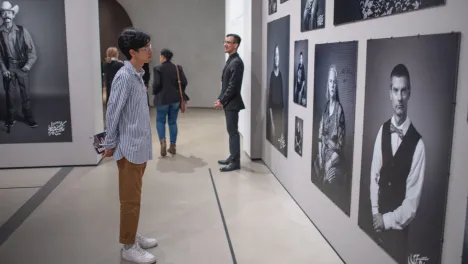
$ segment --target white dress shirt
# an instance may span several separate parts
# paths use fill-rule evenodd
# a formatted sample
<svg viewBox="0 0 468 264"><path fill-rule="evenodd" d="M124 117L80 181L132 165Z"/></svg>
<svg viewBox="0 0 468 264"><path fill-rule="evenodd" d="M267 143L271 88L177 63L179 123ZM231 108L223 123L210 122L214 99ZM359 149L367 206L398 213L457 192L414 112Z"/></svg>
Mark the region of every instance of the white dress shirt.
<svg viewBox="0 0 468 264"><path fill-rule="evenodd" d="M410 171L406 181L406 195L401 205L392 212L385 213L383 216L385 230L393 229L400 230L407 226L411 220L415 217L419 203L424 180L426 159L425 152L425 147L422 139L420 139L416 146L413 157ZM373 215L379 213L378 200L379 187L378 183L380 176L380 170L383 164L382 157L382 125L378 132L374 145L373 158L371 166L370 185L370 197ZM396 133L391 133L391 144L393 156L395 154L402 141ZM405 136L411 123L409 117L398 127L393 116L391 121L395 127L402 130Z"/></svg>

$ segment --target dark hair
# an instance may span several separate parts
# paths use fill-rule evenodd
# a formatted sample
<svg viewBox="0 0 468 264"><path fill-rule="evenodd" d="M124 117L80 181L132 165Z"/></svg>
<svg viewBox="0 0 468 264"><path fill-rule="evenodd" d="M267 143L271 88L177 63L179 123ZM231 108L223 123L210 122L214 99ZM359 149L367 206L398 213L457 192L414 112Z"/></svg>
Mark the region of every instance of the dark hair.
<svg viewBox="0 0 468 264"><path fill-rule="evenodd" d="M173 52L170 50L165 48L161 50L160 54L165 57L167 61L171 61L171 60L173 56Z"/></svg>
<svg viewBox="0 0 468 264"><path fill-rule="evenodd" d="M241 37L239 35L235 34L234 34L230 33L232 34L227 34L226 37L233 37L234 39L234 43L240 45L241 41Z"/></svg>
<svg viewBox="0 0 468 264"><path fill-rule="evenodd" d="M303 54L302 50L299 55L302 56Z"/></svg>
<svg viewBox="0 0 468 264"><path fill-rule="evenodd" d="M409 72L407 68L404 64L397 64L393 69L390 75L390 78L395 77L405 77L407 80L408 89L411 90L410 76ZM390 89L392 88L391 86Z"/></svg>
<svg viewBox="0 0 468 264"><path fill-rule="evenodd" d="M137 51L141 48L145 47L150 41L151 37L147 34L134 28L128 28L123 30L118 39L118 46L120 50L125 56L129 61L132 57L129 50L133 50Z"/></svg>

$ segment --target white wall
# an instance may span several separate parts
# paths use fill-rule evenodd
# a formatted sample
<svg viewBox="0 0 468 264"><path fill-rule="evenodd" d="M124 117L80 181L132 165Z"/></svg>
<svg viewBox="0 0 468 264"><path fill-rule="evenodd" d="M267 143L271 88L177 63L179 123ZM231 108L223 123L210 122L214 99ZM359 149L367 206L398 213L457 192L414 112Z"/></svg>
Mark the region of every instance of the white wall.
<svg viewBox="0 0 468 264"><path fill-rule="evenodd" d="M303 157L295 154L293 147L289 148L288 159L284 158L265 138L265 133L263 129L263 159L272 171L284 185L345 261L350 264L377 263L381 264L394 263L387 254L362 231L357 225L362 144L367 39L407 36L462 31L462 37L455 120L448 201L446 216L442 264L459 264L462 251L468 180L465 173L468 169L468 136L467 112L468 106L468 74L468 43L465 37L468 32L468 18L465 13L468 8L468 0L449 0L445 6L375 19L334 27L333 22L334 0L326 0L326 28L302 33L300 31L300 0L291 0L283 4L278 4L278 12L268 17L267 8L268 0L263 0L263 57L262 88L266 91L266 56L267 22L291 14L291 33L290 46L292 55L294 50L294 41L307 38L309 42L309 59L308 82L313 84L314 74L314 56L315 44L355 40L359 40L356 109L351 214L349 218L311 182L311 145L312 131L313 85L309 85L307 108L295 106L290 99L289 110L289 145L292 146L294 132L292 124L295 116L304 117L304 135ZM293 76L293 56L291 55L289 76ZM262 100L262 118L265 117L265 100ZM261 126L265 127L264 118ZM290 89L290 98L292 97L292 89Z"/></svg>
<svg viewBox="0 0 468 264"><path fill-rule="evenodd" d="M6 144L0 146L0 168L81 165L96 165L100 159L92 146L92 136L103 130L103 117L100 69L100 61L98 1L94 0L87 1L65 0L66 27L70 97L71 116L73 143ZM86 36L85 41L82 36Z"/></svg>
<svg viewBox="0 0 468 264"><path fill-rule="evenodd" d="M226 0L226 33L235 33L241 36L242 41L238 51L244 63L244 75L242 87L242 95L246 109L240 112L239 119L239 131L242 135L243 139L243 149L250 158L254 159L261 158L261 148L256 144L251 144L252 140L261 142L261 133L256 135L255 131L257 126L261 126L261 122L256 122L256 119L251 117L259 113L259 108L260 104L258 100L261 95L261 86L259 80L261 73L261 62L259 55L255 61L255 56L261 54L261 15L257 15L261 10L261 2L248 0ZM253 17L254 12L257 12L256 17Z"/></svg>
<svg viewBox="0 0 468 264"><path fill-rule="evenodd" d="M189 107L212 107L220 91L221 73L224 62L224 55L223 44L225 29L225 2L216 0L199 0L195 1L179 0L138 0L117 0L125 9L136 27L149 33L152 37L152 44L154 56L151 68L159 63L159 53L162 48L170 48L174 53L173 62L182 65L188 80L187 93L190 98ZM152 96L149 97L152 105Z"/></svg>

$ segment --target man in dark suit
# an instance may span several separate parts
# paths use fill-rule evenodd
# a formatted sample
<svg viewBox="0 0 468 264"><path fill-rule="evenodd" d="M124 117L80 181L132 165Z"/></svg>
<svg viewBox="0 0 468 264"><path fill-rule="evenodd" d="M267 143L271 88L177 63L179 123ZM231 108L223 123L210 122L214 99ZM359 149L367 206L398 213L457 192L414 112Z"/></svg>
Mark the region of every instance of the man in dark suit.
<svg viewBox="0 0 468 264"><path fill-rule="evenodd" d="M237 52L241 40L240 36L233 34L228 34L224 42L224 47L225 53L229 53L229 57L223 70L221 79L222 83L222 87L221 92L215 104L216 109L224 109L225 113L227 129L229 136L229 142L230 156L225 160L221 160L217 163L227 166L221 168L220 171L224 172L237 170L240 169L240 136L238 130L239 111L245 109L245 106L241 94L241 88L243 79L244 65L242 60Z"/></svg>

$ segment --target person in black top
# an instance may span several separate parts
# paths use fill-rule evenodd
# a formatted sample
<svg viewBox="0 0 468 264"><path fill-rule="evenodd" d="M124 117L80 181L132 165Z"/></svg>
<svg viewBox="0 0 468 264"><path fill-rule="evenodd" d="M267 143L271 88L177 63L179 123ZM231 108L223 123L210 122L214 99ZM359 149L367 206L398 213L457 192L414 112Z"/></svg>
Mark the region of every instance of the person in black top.
<svg viewBox="0 0 468 264"><path fill-rule="evenodd" d="M178 68L184 101L188 101L189 97L185 94L185 90L188 83L182 67L183 66L172 64L173 52L168 49L163 49L160 54L160 60L161 64L153 68L153 83L154 105L156 109L156 126L158 135L160 140L161 148L160 152L163 157L167 155L166 146L166 138L165 134L166 130L166 119L168 119L168 123L170 136L170 146L167 151L173 155L176 155L176 142L178 130L177 125L178 112L179 112L181 100L177 68Z"/></svg>
<svg viewBox="0 0 468 264"><path fill-rule="evenodd" d="M117 48L115 47L109 47L106 52L106 57L103 66L104 81L106 89L106 103L110 97L112 82L116 74L120 68L124 65L123 62L118 59L119 57L119 52Z"/></svg>
<svg viewBox="0 0 468 264"><path fill-rule="evenodd" d="M244 64L237 51L241 41L240 35L232 34L228 34L224 42L225 53L229 53L229 57L223 70L221 79L222 83L222 87L221 92L215 104L216 109L225 109L225 113L228 135L229 133L229 144L230 154L229 159L217 161L220 165L228 165L219 170L223 172L236 170L240 169L240 136L238 131L239 111L245 109L245 106L241 94L242 80L243 82Z"/></svg>

